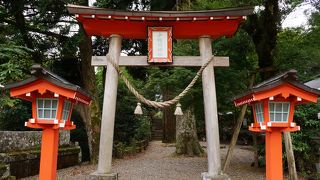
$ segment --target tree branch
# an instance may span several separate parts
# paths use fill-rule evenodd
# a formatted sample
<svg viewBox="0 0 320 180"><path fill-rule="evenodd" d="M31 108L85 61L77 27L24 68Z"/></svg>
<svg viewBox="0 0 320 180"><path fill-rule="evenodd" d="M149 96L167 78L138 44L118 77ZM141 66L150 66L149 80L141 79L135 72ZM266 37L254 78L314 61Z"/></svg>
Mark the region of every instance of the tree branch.
<svg viewBox="0 0 320 180"><path fill-rule="evenodd" d="M57 38L57 39L61 39L68 38L68 37L63 35L54 33L49 31L45 31L38 28L36 28L28 25L24 27L26 28L26 30L33 32L34 32L46 35ZM5 22L9 24L17 27L18 28L19 28L18 24L14 21L6 19L3 19L3 22Z"/></svg>

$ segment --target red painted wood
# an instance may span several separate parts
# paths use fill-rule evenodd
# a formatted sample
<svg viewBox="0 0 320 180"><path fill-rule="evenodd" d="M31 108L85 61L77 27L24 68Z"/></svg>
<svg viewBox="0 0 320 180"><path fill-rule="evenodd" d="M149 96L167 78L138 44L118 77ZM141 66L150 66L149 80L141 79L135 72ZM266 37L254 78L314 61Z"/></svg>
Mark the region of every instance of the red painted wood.
<svg viewBox="0 0 320 180"><path fill-rule="evenodd" d="M302 101L296 103L299 104L307 103L311 102L316 103L318 98L318 95L310 92L307 92L304 90L294 86L288 83L284 83L276 87L267 90L249 94L238 99L234 100L235 105L238 106L245 104L250 100L250 102L252 98L254 102L269 98L270 97L274 97L281 96L280 99L286 99L286 101L291 101L289 102L295 101L297 101L293 99L298 97L302 98Z"/></svg>
<svg viewBox="0 0 320 180"><path fill-rule="evenodd" d="M57 159L58 155L59 134L59 129L55 129L47 128L42 130L42 136L41 152L40 163L40 168L39 179L42 180L56 180Z"/></svg>
<svg viewBox="0 0 320 180"><path fill-rule="evenodd" d="M282 180L283 178L282 156L282 134L281 130L277 129L279 130L274 129L272 132L266 132L265 140L266 142L266 180Z"/></svg>
<svg viewBox="0 0 320 180"><path fill-rule="evenodd" d="M148 62L151 63L172 63L172 28L170 27L148 27ZM153 32L156 31L166 32L168 37L167 38L167 57L165 58L155 58L153 55L153 43L154 39L152 39L152 32Z"/></svg>
<svg viewBox="0 0 320 180"><path fill-rule="evenodd" d="M121 36L125 39L147 39L147 27L172 27L173 31L173 39L196 39L204 35L208 35L215 39L224 36L230 37L237 31L239 24L245 20L241 16L236 19L206 20L186 21L177 21L173 20L169 21L162 21L156 20L152 21L132 20L120 20L110 19L112 20L104 19L93 19L85 18L80 15L77 20L82 23L85 30L88 35L93 36L103 36L108 37L113 34L117 34Z"/></svg>

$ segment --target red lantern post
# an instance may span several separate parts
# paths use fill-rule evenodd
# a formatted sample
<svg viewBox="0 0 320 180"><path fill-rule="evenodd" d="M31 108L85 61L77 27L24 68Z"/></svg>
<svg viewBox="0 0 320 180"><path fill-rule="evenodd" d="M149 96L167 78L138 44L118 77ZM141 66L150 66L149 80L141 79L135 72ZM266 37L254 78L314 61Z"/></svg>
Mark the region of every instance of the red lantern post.
<svg viewBox="0 0 320 180"><path fill-rule="evenodd" d="M71 120L70 120L74 103L80 102L89 105L91 101L91 97L78 86L74 85L55 74L43 68L39 65L34 65L32 68L32 77L22 81L7 85L5 88L10 90L10 96L26 100L32 102L32 117L24 125L31 128L36 128L43 129L42 134L41 154L40 165L40 171L39 180L56 180L57 159L58 155L59 134L59 130L71 130L77 128Z"/></svg>
<svg viewBox="0 0 320 180"><path fill-rule="evenodd" d="M316 103L319 95L320 95L320 91L311 88L302 84L297 81L296 70L291 70L267 80L255 86L248 92L236 98L234 102L237 107L247 103L253 107L254 121L249 128L250 131L255 132L260 132L265 133L266 153L266 180L283 180L282 153L282 132L292 132L299 131L300 127L293 122L294 108L297 105L311 102Z"/></svg>

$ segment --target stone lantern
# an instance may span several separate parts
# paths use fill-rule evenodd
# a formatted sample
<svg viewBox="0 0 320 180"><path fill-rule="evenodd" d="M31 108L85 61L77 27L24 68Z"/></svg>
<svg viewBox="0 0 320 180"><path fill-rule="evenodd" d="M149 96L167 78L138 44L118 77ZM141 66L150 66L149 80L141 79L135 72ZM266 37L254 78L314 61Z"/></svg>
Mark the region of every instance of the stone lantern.
<svg viewBox="0 0 320 180"><path fill-rule="evenodd" d="M290 70L265 81L255 86L246 93L235 98L234 102L236 106L240 106L244 104L248 104L252 106L254 115L254 121L249 128L249 131L265 133L266 143L266 180L279 180L283 179L282 156L282 132L292 132L299 131L300 127L293 121L294 109L296 105L308 103L312 102L316 104L319 94L320 96L320 91L317 90L304 85L297 81L296 70Z"/></svg>
<svg viewBox="0 0 320 180"><path fill-rule="evenodd" d="M55 74L45 69L39 65L34 65L31 72L32 76L25 80L6 85L5 88L10 90L10 96L29 101L32 103L32 118L25 122L25 126L32 128L37 128L42 129L41 157L40 162L40 172L39 179L48 180L56 179L57 160L58 152L59 130L71 130L77 128L70 119L74 105L79 102L89 105L91 102L90 96L78 86L74 85Z"/></svg>

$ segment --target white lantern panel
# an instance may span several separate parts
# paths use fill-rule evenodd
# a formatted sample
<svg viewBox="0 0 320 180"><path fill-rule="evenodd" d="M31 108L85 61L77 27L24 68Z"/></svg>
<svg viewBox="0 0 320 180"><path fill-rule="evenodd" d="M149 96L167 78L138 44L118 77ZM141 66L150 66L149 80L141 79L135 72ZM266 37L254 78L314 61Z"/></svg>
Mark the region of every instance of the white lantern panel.
<svg viewBox="0 0 320 180"><path fill-rule="evenodd" d="M68 120L69 115L71 106L71 102L67 100L65 100L64 103L63 109L62 120Z"/></svg>
<svg viewBox="0 0 320 180"><path fill-rule="evenodd" d="M275 113L275 121L282 121L282 113Z"/></svg>
<svg viewBox="0 0 320 180"><path fill-rule="evenodd" d="M37 101L38 108L39 107L43 107L43 101Z"/></svg>
<svg viewBox="0 0 320 180"><path fill-rule="evenodd" d="M289 103L284 103L283 106L283 111L289 111Z"/></svg>
<svg viewBox="0 0 320 180"><path fill-rule="evenodd" d="M270 121L273 122L288 122L288 118L290 107L290 103L288 102L269 102L269 113Z"/></svg>
<svg viewBox="0 0 320 180"><path fill-rule="evenodd" d="M57 113L57 107L58 101L57 99L43 98L38 98L37 101L37 115L38 119L51 120L52 120L56 119Z"/></svg>
<svg viewBox="0 0 320 180"><path fill-rule="evenodd" d="M51 117L54 117L56 114L56 110L52 110L51 115Z"/></svg>
<svg viewBox="0 0 320 180"><path fill-rule="evenodd" d="M288 121L288 113L283 113L283 116L282 119L284 120L284 122L287 122ZM286 121L285 120L286 120Z"/></svg>
<svg viewBox="0 0 320 180"><path fill-rule="evenodd" d="M44 100L44 108L51 108L51 100Z"/></svg>
<svg viewBox="0 0 320 180"><path fill-rule="evenodd" d="M259 103L255 105L255 109L256 113L257 122L260 123L264 122L264 117L262 103Z"/></svg>

